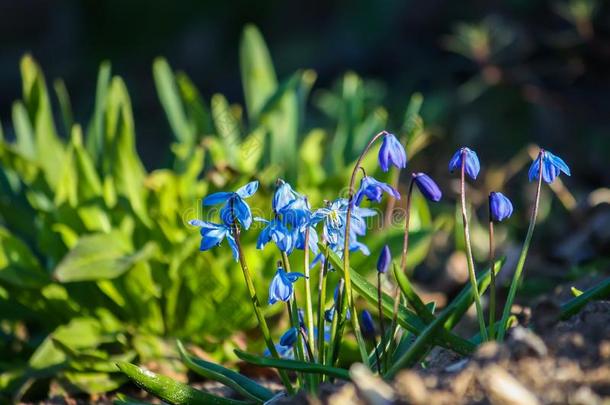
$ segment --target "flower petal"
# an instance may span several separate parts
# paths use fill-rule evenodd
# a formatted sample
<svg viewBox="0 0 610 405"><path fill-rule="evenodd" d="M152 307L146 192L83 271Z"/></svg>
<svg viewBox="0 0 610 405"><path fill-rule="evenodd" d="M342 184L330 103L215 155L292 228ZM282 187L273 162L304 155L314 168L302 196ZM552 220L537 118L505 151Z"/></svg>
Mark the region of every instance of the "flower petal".
<svg viewBox="0 0 610 405"><path fill-rule="evenodd" d="M242 198L247 198L251 196L257 191L259 184L259 182L255 180L255 181L250 182L238 189L236 192L237 195Z"/></svg>
<svg viewBox="0 0 610 405"><path fill-rule="evenodd" d="M229 200L229 198L235 193L229 192L218 192L210 195L204 198L203 203L204 206L216 205L217 204L223 203Z"/></svg>

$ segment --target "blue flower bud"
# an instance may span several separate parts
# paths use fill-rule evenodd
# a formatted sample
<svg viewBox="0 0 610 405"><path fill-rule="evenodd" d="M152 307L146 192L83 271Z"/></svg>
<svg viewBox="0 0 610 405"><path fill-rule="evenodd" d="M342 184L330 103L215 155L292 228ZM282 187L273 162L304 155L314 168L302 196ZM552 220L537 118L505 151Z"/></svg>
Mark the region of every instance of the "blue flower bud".
<svg viewBox="0 0 610 405"><path fill-rule="evenodd" d="M449 163L449 171L452 172L455 170L461 171L462 162L464 159L465 172L471 179L475 180L477 177L480 170L480 163L477 154L472 150L467 147L462 147L454 154Z"/></svg>
<svg viewBox="0 0 610 405"><path fill-rule="evenodd" d="M371 315L369 311L363 310L361 314L361 329L364 337L370 340L374 340L376 335L374 322Z"/></svg>
<svg viewBox="0 0 610 405"><path fill-rule="evenodd" d="M293 327L289 329L281 336L280 341L280 345L286 347L292 347L296 343L298 336L298 332L297 328Z"/></svg>
<svg viewBox="0 0 610 405"><path fill-rule="evenodd" d="M413 173L413 178L421 193L429 200L436 202L440 201L442 194L441 190L431 177L424 173Z"/></svg>
<svg viewBox="0 0 610 405"><path fill-rule="evenodd" d="M541 150L538 156L531 165L528 173L529 181L538 180L540 172L540 162L542 159L542 176L544 181L549 184L553 182L555 178L561 174L562 172L569 176L571 175L570 169L562 159L548 151L544 150Z"/></svg>
<svg viewBox="0 0 610 405"><path fill-rule="evenodd" d="M324 318L326 321L327 322L331 323L333 320L335 309L334 307L324 311Z"/></svg>
<svg viewBox="0 0 610 405"><path fill-rule="evenodd" d="M511 217L513 210L513 206L510 200L500 192L491 192L489 196L489 202L491 219L498 222L502 221L507 218Z"/></svg>
<svg viewBox="0 0 610 405"><path fill-rule="evenodd" d="M400 142L393 134L388 133L384 136L378 157L379 165L385 173L389 170L390 165L393 165L400 169L406 167L407 161L406 151Z"/></svg>
<svg viewBox="0 0 610 405"><path fill-rule="evenodd" d="M377 271L382 274L386 273L388 269L392 259L390 250L388 246L389 245L385 245L380 254L377 263Z"/></svg>

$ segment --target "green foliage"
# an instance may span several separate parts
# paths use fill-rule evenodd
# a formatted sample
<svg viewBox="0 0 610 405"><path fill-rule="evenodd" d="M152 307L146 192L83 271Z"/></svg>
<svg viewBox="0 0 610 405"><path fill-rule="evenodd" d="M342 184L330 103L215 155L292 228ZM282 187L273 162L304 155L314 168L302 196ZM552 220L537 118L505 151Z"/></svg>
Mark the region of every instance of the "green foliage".
<svg viewBox="0 0 610 405"><path fill-rule="evenodd" d="M12 130L0 137L0 345L0 391L15 399L48 389L51 378L54 393L81 391L95 393L114 389L126 380L112 364L117 361L147 362L178 355L167 339L180 338L202 347L216 359L235 358L231 335L255 326L240 272L226 251L199 253L199 234L186 223L200 214L199 199L212 190L255 177L260 180L262 197L253 198L255 208L278 177L294 180L296 187L309 194L315 206L344 186L344 175L365 137L387 125L387 113L378 104L378 91L353 73L346 74L335 90L321 90L315 102L328 117L327 128L306 128L304 112L316 75L312 70L300 70L285 78L277 78L265 43L255 27L247 26L239 50L245 101L245 113L219 93L206 100L185 73L174 71L162 57L153 61L153 79L173 137L167 166L150 171L145 168L136 150L136 127L127 86L106 61L100 65L92 114L83 124L72 111L68 90L60 79L53 82L58 104L54 106L41 69L29 54L22 59L23 97L12 105ZM256 230L243 236L244 250L256 274L257 288L262 291L274 269L273 251L255 251ZM428 142L418 114L421 97L415 97L405 115L403 130L415 152ZM431 226L426 203L420 200L412 219L416 227ZM424 239L410 266L424 259L430 240ZM374 162L370 159L363 163L374 173ZM178 363L169 365L184 373L185 367ZM374 244L383 243L383 233L377 234ZM333 154L323 145L331 141Z"/></svg>

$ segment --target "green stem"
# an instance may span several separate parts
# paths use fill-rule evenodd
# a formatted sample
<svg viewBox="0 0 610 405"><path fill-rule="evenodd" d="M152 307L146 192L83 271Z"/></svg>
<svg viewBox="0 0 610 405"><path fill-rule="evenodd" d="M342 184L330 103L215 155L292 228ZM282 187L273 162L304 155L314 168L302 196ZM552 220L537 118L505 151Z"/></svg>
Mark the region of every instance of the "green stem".
<svg viewBox="0 0 610 405"><path fill-rule="evenodd" d="M325 313L326 296L327 274L329 262L327 256L325 256L323 266L321 266L318 291L319 291L318 298L318 342L317 340L318 348L318 363L324 364L325 345L324 334L325 324L324 311Z"/></svg>
<svg viewBox="0 0 610 405"><path fill-rule="evenodd" d="M497 339L500 343L503 341L506 331L510 314L517 289L520 283L522 273L534 230L539 207L540 194L543 176L542 177L542 172L544 155L542 149L539 155L540 162L537 187L534 205L532 212L528 229L517 265L510 287L506 302L503 310L503 314L500 322Z"/></svg>
<svg viewBox="0 0 610 405"><path fill-rule="evenodd" d="M267 347L271 354L275 358L280 359L279 353L278 353L271 337L270 331L262 312L260 304L255 288L240 242L240 232L234 215L233 214L234 220L232 232L237 247L239 263L242 270L254 311L258 321L260 329ZM286 372L282 370L278 370L280 378L288 393L293 394L294 390Z"/></svg>
<svg viewBox="0 0 610 405"><path fill-rule="evenodd" d="M304 261L305 287L305 304L306 308L305 319L307 327L307 332L309 343L310 341L312 345L314 341L314 329L313 310L311 288L310 278L309 259L309 236L310 228L308 225L305 232Z"/></svg>
<svg viewBox="0 0 610 405"><path fill-rule="evenodd" d="M488 340L483 310L481 305L474 265L470 236L469 225L466 208L465 183L465 173L466 151L462 151L461 178L460 184L461 188L461 210L463 223L465 244L466 249L468 269L477 315L481 335L484 341Z"/></svg>
<svg viewBox="0 0 610 405"><path fill-rule="evenodd" d="M350 273L349 258L350 254L349 249L350 235L351 215L353 208L354 201L356 173L361 166L361 162L374 143L380 138L388 133L385 131L381 131L372 138L366 146L357 161L351 175L348 191L348 203L345 222L344 249L343 248L344 258L345 295L347 299L344 302L341 309L341 318L344 319L348 306L352 311L352 323L362 358L364 364L368 363L368 357L364 340L361 334L356 314L356 310L352 294ZM337 338L340 341L342 337L343 328L340 328Z"/></svg>
<svg viewBox="0 0 610 405"><path fill-rule="evenodd" d="M489 310L489 339L493 341L495 334L495 322L496 300L496 291L495 272L493 268L495 261L494 229L494 226L491 214L491 204L490 206L489 229L489 257L490 269L493 269L490 273L490 287Z"/></svg>

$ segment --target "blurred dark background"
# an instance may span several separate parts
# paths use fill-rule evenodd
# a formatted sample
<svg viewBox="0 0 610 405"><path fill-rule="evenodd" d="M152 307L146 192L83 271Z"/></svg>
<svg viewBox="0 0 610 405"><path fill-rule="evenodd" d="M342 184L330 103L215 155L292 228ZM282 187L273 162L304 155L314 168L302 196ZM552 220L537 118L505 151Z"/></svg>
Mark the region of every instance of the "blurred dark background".
<svg viewBox="0 0 610 405"><path fill-rule="evenodd" d="M59 76L66 82L77 120L86 121L92 110L97 69L102 60L111 60L114 73L124 77L131 94L140 149L149 168L159 165L170 143L169 128L156 94L151 69L153 58L165 55L174 68L186 71L207 98L217 91L225 94L231 102L242 102L238 55L239 40L244 24L251 22L259 26L270 48L279 78L285 77L300 67L312 68L318 72L317 88L330 87L347 69L381 84L382 99L396 125L401 121L410 93L421 90L425 98L423 115L428 125L444 137L440 147L450 150L463 142L477 148L487 161L506 160L531 141L543 144L569 162L583 190L610 184L610 173L606 170L610 153L610 11L607 1L534 1L530 0L458 2L437 0L417 1L328 1L317 4L309 1L219 2L189 0L172 2L132 0L80 1L0 0L0 118L6 130L9 125L12 101L20 97L19 58L28 51L41 63L49 84ZM312 105L310 127L322 119Z"/></svg>

